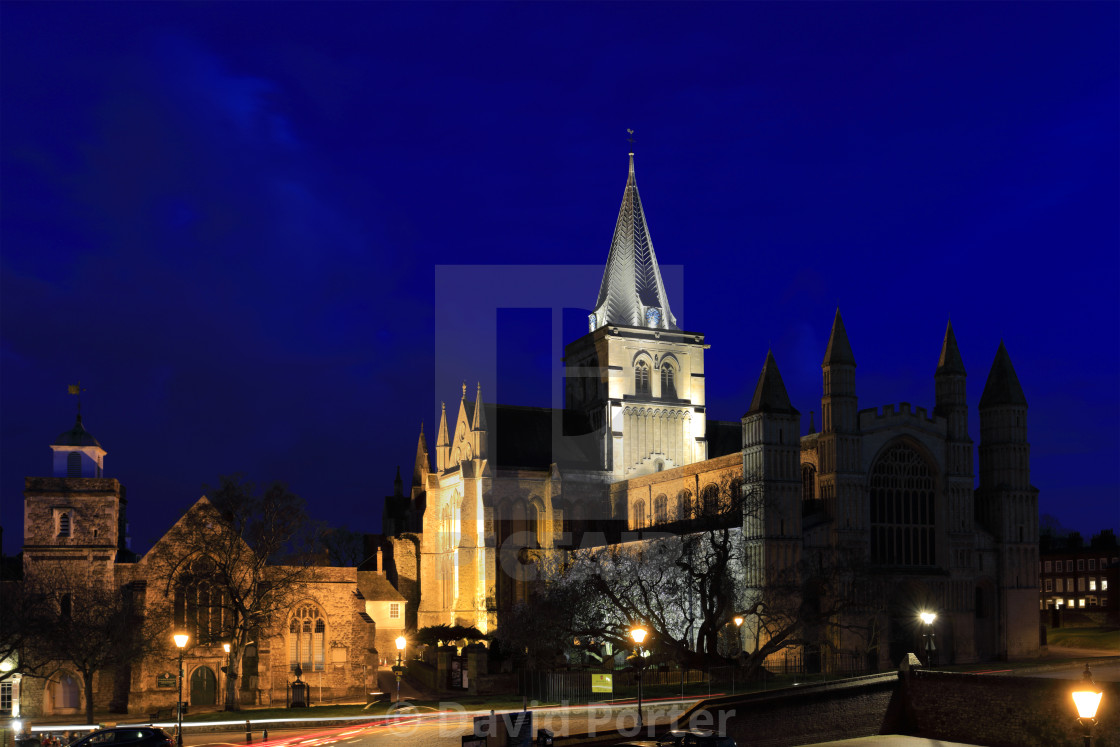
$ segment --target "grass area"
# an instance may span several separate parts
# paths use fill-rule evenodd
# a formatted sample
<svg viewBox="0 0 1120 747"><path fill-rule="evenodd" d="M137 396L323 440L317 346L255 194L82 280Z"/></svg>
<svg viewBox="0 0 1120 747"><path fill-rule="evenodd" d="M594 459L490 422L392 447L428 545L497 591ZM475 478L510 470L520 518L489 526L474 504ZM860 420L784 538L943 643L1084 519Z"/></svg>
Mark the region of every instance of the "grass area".
<svg viewBox="0 0 1120 747"><path fill-rule="evenodd" d="M1112 627L1078 628L1064 627L1066 628L1047 628L1047 643L1051 646L1082 648L1105 649L1120 652L1120 628Z"/></svg>

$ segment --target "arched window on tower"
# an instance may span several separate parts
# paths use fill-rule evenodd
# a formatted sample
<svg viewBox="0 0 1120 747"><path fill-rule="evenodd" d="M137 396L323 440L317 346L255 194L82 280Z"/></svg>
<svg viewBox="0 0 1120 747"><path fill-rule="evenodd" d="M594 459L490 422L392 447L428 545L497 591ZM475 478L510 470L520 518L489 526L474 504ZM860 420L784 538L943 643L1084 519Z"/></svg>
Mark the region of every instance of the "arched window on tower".
<svg viewBox="0 0 1120 747"><path fill-rule="evenodd" d="M81 453L76 451L71 451L67 456L67 478L79 478L82 476Z"/></svg>
<svg viewBox="0 0 1120 747"><path fill-rule="evenodd" d="M662 363L661 368L661 394L662 398L676 399L677 397L675 386L674 373L672 366L666 363Z"/></svg>
<svg viewBox="0 0 1120 747"><path fill-rule="evenodd" d="M644 361L639 361L635 366L635 395L651 395L650 372L648 364Z"/></svg>

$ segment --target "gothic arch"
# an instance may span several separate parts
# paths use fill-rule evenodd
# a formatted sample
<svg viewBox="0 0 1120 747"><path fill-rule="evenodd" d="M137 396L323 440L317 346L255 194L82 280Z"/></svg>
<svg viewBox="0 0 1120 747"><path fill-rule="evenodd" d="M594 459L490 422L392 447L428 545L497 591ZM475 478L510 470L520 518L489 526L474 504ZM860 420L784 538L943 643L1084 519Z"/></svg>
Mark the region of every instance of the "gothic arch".
<svg viewBox="0 0 1120 747"><path fill-rule="evenodd" d="M937 463L923 446L909 437L894 438L882 446L872 461L867 477L867 492L869 499L871 563L878 565L913 567L930 567L937 563L937 536L940 487Z"/></svg>
<svg viewBox="0 0 1120 747"><path fill-rule="evenodd" d="M294 670L298 664L304 672L325 670L325 660L327 617L320 604L311 598L306 598L293 606L289 612L287 625L288 661L289 672Z"/></svg>
<svg viewBox="0 0 1120 747"><path fill-rule="evenodd" d="M644 360L652 369L656 367L654 360L650 353L644 349L641 349L632 356L631 363L632 367L637 365L639 361Z"/></svg>
<svg viewBox="0 0 1120 747"><path fill-rule="evenodd" d="M662 353L657 360L657 367L659 367L666 363L666 361L671 361L679 372L681 369L681 365L676 355L671 352Z"/></svg>

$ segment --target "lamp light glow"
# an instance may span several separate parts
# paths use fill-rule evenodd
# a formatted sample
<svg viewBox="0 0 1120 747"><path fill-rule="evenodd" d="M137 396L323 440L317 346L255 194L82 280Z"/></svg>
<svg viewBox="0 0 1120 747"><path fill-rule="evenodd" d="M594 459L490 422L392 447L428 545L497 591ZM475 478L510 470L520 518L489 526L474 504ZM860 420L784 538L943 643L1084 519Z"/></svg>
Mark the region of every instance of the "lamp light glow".
<svg viewBox="0 0 1120 747"><path fill-rule="evenodd" d="M226 654L230 653L231 649L231 644L227 642L223 644L223 649Z"/></svg>
<svg viewBox="0 0 1120 747"><path fill-rule="evenodd" d="M407 641L405 637L401 636L395 639L395 644L398 650L402 650L407 646Z"/></svg>
<svg viewBox="0 0 1120 747"><path fill-rule="evenodd" d="M935 613L922 611L919 615L922 622L927 625L931 625L935 621L937 616Z"/></svg>
<svg viewBox="0 0 1120 747"><path fill-rule="evenodd" d="M173 635L173 638L176 646L181 649L185 647L189 640L189 635L185 633L177 633Z"/></svg>
<svg viewBox="0 0 1120 747"><path fill-rule="evenodd" d="M1088 663L1086 663L1081 682L1075 688L1072 695L1078 714L1079 719L1094 720L1104 692L1093 681Z"/></svg>
<svg viewBox="0 0 1120 747"><path fill-rule="evenodd" d="M0 672L10 672L13 668L13 664L9 660L0 661Z"/></svg>
<svg viewBox="0 0 1120 747"><path fill-rule="evenodd" d="M647 631L639 626L632 628L629 632L631 637L639 646L643 643L647 635Z"/></svg>
<svg viewBox="0 0 1120 747"><path fill-rule="evenodd" d="M744 621L744 618L741 616L736 616L732 619L737 627L740 627Z"/></svg>

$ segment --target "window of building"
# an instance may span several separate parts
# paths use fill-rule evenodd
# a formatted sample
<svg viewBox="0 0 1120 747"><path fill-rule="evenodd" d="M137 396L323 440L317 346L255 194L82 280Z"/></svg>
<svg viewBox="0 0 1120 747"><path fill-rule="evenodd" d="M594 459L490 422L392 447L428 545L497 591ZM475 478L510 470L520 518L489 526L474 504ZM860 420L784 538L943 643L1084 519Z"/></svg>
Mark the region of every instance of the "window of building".
<svg viewBox="0 0 1120 747"><path fill-rule="evenodd" d="M1078 605L1080 608L1084 608L1086 605L1086 599L1082 598L1078 600L1079 604Z"/></svg>
<svg viewBox="0 0 1120 747"><path fill-rule="evenodd" d="M718 487L710 484L701 491L701 510L704 516L717 516L720 512L720 496Z"/></svg>
<svg viewBox="0 0 1120 747"><path fill-rule="evenodd" d="M1077 562L1077 570L1080 571L1084 571L1085 569L1085 560L1083 559L1078 559Z"/></svg>
<svg viewBox="0 0 1120 747"><path fill-rule="evenodd" d="M58 518L58 526L57 537L71 537L71 511L60 511Z"/></svg>
<svg viewBox="0 0 1120 747"><path fill-rule="evenodd" d="M1100 588L1103 592L1104 591L1108 589L1108 582L1107 578L1102 577L1101 580L1100 584Z"/></svg>
<svg viewBox="0 0 1120 747"><path fill-rule="evenodd" d="M228 608L227 597L223 590L205 581L192 580L206 573L204 566L196 566L183 580L176 590L174 602L175 625L191 634L191 644L210 645L227 637Z"/></svg>
<svg viewBox="0 0 1120 747"><path fill-rule="evenodd" d="M1077 586L1077 591L1085 591L1086 585L1086 579L1083 577L1081 577L1076 580L1078 581Z"/></svg>
<svg viewBox="0 0 1120 747"><path fill-rule="evenodd" d="M935 542L934 480L931 468L914 448L905 443L898 443L887 448L872 467L870 479L871 505L871 560L875 564L905 566L926 566L935 564Z"/></svg>
<svg viewBox="0 0 1120 747"><path fill-rule="evenodd" d="M660 493L654 500L654 524L662 524L668 522L668 501L666 495Z"/></svg>
<svg viewBox="0 0 1120 747"><path fill-rule="evenodd" d="M1097 591L1097 578L1089 578L1089 591Z"/></svg>
<svg viewBox="0 0 1120 747"><path fill-rule="evenodd" d="M12 716L13 694L13 682L4 682L0 684L0 715L5 716Z"/></svg>
<svg viewBox="0 0 1120 747"><path fill-rule="evenodd" d="M1044 571L1048 573L1049 572L1051 572L1052 568L1052 562L1050 561L1045 561L1044 564Z"/></svg>
<svg viewBox="0 0 1120 747"><path fill-rule="evenodd" d="M691 499L691 493L687 490L682 490L677 495L676 499L675 514L674 518L677 520L683 520L689 518Z"/></svg>
<svg viewBox="0 0 1120 747"><path fill-rule="evenodd" d="M1045 580L1045 592L1049 592L1053 590L1052 586L1053 588L1052 580L1048 578L1048 579Z"/></svg>
<svg viewBox="0 0 1120 747"><path fill-rule="evenodd" d="M1067 599L1067 601L1068 607L1075 607L1075 599L1071 598Z"/></svg>
<svg viewBox="0 0 1120 747"><path fill-rule="evenodd" d="M1092 558L1088 559L1088 570L1092 571L1097 569L1096 568L1096 560Z"/></svg>
<svg viewBox="0 0 1120 747"><path fill-rule="evenodd" d="M646 505L644 501L639 499L634 504L634 515L631 524L632 528L640 529L646 526Z"/></svg>
<svg viewBox="0 0 1120 747"><path fill-rule="evenodd" d="M82 474L81 452L72 451L67 454L67 478L80 478Z"/></svg>
<svg viewBox="0 0 1120 747"><path fill-rule="evenodd" d="M1088 602L1089 606L1097 606L1097 597L1093 596L1089 596L1088 598Z"/></svg>
<svg viewBox="0 0 1120 747"><path fill-rule="evenodd" d="M1103 558L1100 558L1100 567L1102 570L1107 567L1107 565L1106 558L1101 557Z"/></svg>
<svg viewBox="0 0 1120 747"><path fill-rule="evenodd" d="M661 369L661 396L665 398L677 399L677 396L675 388L674 373L673 367L662 362Z"/></svg>
<svg viewBox="0 0 1120 747"><path fill-rule="evenodd" d="M310 605L302 605L294 612L289 625L289 666L293 671L298 664L303 671L322 671L325 663L325 622L317 607Z"/></svg>
<svg viewBox="0 0 1120 747"><path fill-rule="evenodd" d="M805 464L802 467L802 498L804 502L816 499L816 470L813 465Z"/></svg>
<svg viewBox="0 0 1120 747"><path fill-rule="evenodd" d="M1066 572L1073 571L1073 566L1074 562L1072 559L1066 561Z"/></svg>
<svg viewBox="0 0 1120 747"><path fill-rule="evenodd" d="M650 380L650 373L648 364L644 361L639 361L635 367L635 393L638 395L651 395Z"/></svg>
<svg viewBox="0 0 1120 747"><path fill-rule="evenodd" d="M400 615L400 603L390 603L389 608L389 619L399 619Z"/></svg>

